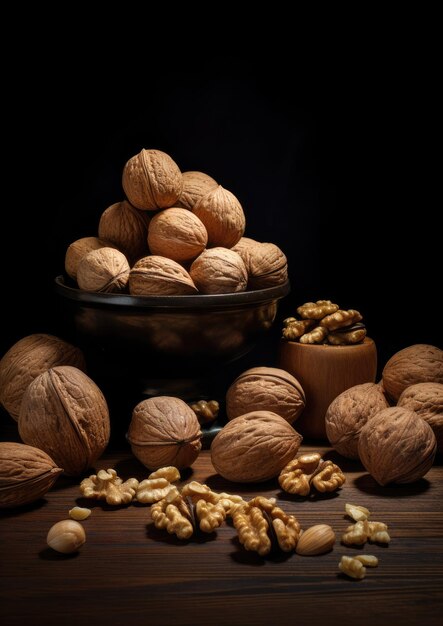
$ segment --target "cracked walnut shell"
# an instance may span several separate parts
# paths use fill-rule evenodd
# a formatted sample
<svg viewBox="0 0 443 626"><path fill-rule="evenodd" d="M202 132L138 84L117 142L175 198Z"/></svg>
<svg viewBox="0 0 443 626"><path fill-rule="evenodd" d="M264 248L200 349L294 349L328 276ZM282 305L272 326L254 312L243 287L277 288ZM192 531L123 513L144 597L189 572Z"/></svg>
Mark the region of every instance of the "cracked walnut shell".
<svg viewBox="0 0 443 626"><path fill-rule="evenodd" d="M300 383L296 378L284 370L276 368L256 367L243 372L232 384L229 388L226 397L226 412L229 420L256 410L265 410L274 412L282 417L291 424L299 417L305 406L306 401L304 392Z"/></svg>
<svg viewBox="0 0 443 626"><path fill-rule="evenodd" d="M383 386L386 392L392 400L397 401L404 390L408 387L417 383L428 382L443 384L443 350L431 345L423 344L416 344L401 350L392 356L386 364L382 372Z"/></svg>
<svg viewBox="0 0 443 626"><path fill-rule="evenodd" d="M39 449L22 443L6 442L0 442L0 508L9 508L23 505L38 500L49 490L63 471L46 453Z"/></svg>
<svg viewBox="0 0 443 626"><path fill-rule="evenodd" d="M119 292L125 289L129 278L130 267L124 254L113 248L105 247L90 252L80 261L77 273L77 282L80 289L90 292L110 293Z"/></svg>
<svg viewBox="0 0 443 626"><path fill-rule="evenodd" d="M62 365L70 365L85 370L86 366L83 354L80 349L55 336L44 334L33 334L21 339L10 348L0 361L0 400L3 406L14 419L18 420L22 398L29 385L38 375L55 366Z"/></svg>
<svg viewBox="0 0 443 626"><path fill-rule="evenodd" d="M432 466L436 452L436 439L431 427L411 410L400 407L391 407L381 411L371 418L361 430L358 446L358 450L361 461L367 470L382 487L389 483L408 483L416 481L423 477Z"/></svg>
<svg viewBox="0 0 443 626"><path fill-rule="evenodd" d="M245 228L245 216L241 205L237 198L229 191L220 186L212 189L197 202L193 208L193 213L202 221L206 228L208 235L208 247L219 247L232 248L240 239L243 235Z"/></svg>
<svg viewBox="0 0 443 626"><path fill-rule="evenodd" d="M197 289L191 277L188 273L181 265L174 261L161 256L152 255L139 260L130 271L129 280L129 290L131 295L143 296L154 295L191 295L197 293Z"/></svg>
<svg viewBox="0 0 443 626"><path fill-rule="evenodd" d="M216 247L204 251L193 263L190 269L190 275L195 284L200 292L204 294L219 294L241 292L246 290L248 277L246 269L242 259L236 252L222 247Z"/></svg>
<svg viewBox="0 0 443 626"><path fill-rule="evenodd" d="M406 388L401 395L398 401L397 406L413 410L418 416L426 421L431 427L435 435L437 442L437 452L443 452L443 384L428 382L430 383L419 383Z"/></svg>
<svg viewBox="0 0 443 626"><path fill-rule="evenodd" d="M60 366L52 368L38 376L29 386L23 398L18 421L19 434L24 442L44 450L62 468L67 475L78 475L87 469L99 458L106 448L110 434L110 425L108 408L103 394L94 382L79 369L69 366Z"/></svg>
<svg viewBox="0 0 443 626"><path fill-rule="evenodd" d="M142 401L134 408L128 434L128 439L134 454L147 468L154 470L170 464L179 469L189 467L196 460L201 448L201 435L200 426L194 411L183 401L175 397L159 396Z"/></svg>
<svg viewBox="0 0 443 626"><path fill-rule="evenodd" d="M205 248L208 240L208 235L205 227L199 218L188 210L181 208L169 208L155 215L152 219L149 226L148 239L149 248L152 254L166 257L180 263L192 262Z"/></svg>
<svg viewBox="0 0 443 626"><path fill-rule="evenodd" d="M176 207L180 207L191 211L197 202L212 189L218 186L218 183L210 176L202 172L196 171L188 171L182 173L183 188L180 196L175 205Z"/></svg>
<svg viewBox="0 0 443 626"><path fill-rule="evenodd" d="M149 149L143 149L141 152L129 159L123 170L122 185L129 202L138 209L145 210L154 210L161 208L172 207L179 197L182 191L183 185L182 175L177 165L169 155L159 150Z"/></svg>
<svg viewBox="0 0 443 626"><path fill-rule="evenodd" d="M358 441L362 427L376 414L389 406L382 389L379 385L372 383L364 383L347 389L335 398L327 410L325 418L326 434L331 445L343 456L352 459L358 459Z"/></svg>
<svg viewBox="0 0 443 626"><path fill-rule="evenodd" d="M99 223L98 231L99 237L112 243L130 259L134 261L148 253L147 239L149 220L148 214L135 208L128 201L122 201L109 206L102 214Z"/></svg>
<svg viewBox="0 0 443 626"><path fill-rule="evenodd" d="M229 421L216 436L212 442L211 449L211 457L214 467L218 473L226 479L235 482L260 482L277 476L283 468L296 454L303 438L280 416L269 411L253 411Z"/></svg>

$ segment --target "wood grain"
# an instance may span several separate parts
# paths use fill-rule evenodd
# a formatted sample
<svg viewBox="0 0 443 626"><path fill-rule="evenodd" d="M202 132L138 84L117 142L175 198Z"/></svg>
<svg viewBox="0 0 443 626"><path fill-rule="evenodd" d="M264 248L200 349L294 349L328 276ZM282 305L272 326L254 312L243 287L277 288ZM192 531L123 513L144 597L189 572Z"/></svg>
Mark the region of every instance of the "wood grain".
<svg viewBox="0 0 443 626"><path fill-rule="evenodd" d="M384 624L401 621L402 625L438 624L443 608L441 592L443 587L441 503L443 499L443 468L437 465L419 483L398 487L379 487L360 465L340 459L348 480L339 494L298 499L280 491L275 480L259 485L232 485L215 474L207 451L203 451L185 480L194 479L207 482L214 489L241 493L246 497L260 493L278 498L281 507L297 516L304 528L319 522L330 523L339 536L349 522L343 514L346 501L364 505L373 512L373 519L388 523L392 538L389 548L370 544L359 550L336 544L332 552L318 557L301 557L294 553L266 558L244 551L239 544L233 527L225 524L216 534L182 542L151 526L149 507L138 505L115 508L79 497L78 480L62 478L44 500L17 510L5 510L0 514L1 554L0 617L2 624L147 624L152 625L245 624ZM93 508L92 516L84 523L88 541L77 555L62 556L46 547L45 538L51 524L67 517L68 511L75 503ZM377 554L381 563L361 581L352 581L339 574L337 565L341 555L362 552ZM146 470L125 451L106 454L97 464L96 469L115 467L123 478L146 476ZM338 456L328 448L319 448L327 457L339 460ZM305 452L315 449L304 445Z"/></svg>

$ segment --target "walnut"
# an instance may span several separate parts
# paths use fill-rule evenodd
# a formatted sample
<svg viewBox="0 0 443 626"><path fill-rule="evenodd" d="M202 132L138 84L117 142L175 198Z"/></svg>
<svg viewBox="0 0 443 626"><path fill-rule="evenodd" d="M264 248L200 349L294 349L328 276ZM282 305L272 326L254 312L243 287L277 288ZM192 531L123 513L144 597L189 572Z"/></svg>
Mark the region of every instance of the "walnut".
<svg viewBox="0 0 443 626"><path fill-rule="evenodd" d="M366 574L366 569L363 564L360 560L356 558L343 555L339 563L339 570L343 573L352 578L359 580L364 578Z"/></svg>
<svg viewBox="0 0 443 626"><path fill-rule="evenodd" d="M147 239L149 219L148 214L135 208L128 201L122 201L109 206L102 214L99 223L98 232L100 238L111 242L130 259L134 261L148 253Z"/></svg>
<svg viewBox="0 0 443 626"><path fill-rule="evenodd" d="M426 421L431 426L437 441L437 452L443 452L443 384L428 382L430 383L418 383L406 388L401 395L397 404L400 407L407 408L414 411L418 416Z"/></svg>
<svg viewBox="0 0 443 626"><path fill-rule="evenodd" d="M95 237L83 237L71 243L67 249L65 257L65 271L73 280L77 281L77 274L78 266L83 257L90 252L105 247L114 247L111 242Z"/></svg>
<svg viewBox="0 0 443 626"><path fill-rule="evenodd" d="M190 408L194 411L198 419L200 424L209 424L215 420L218 416L219 412L219 403L215 400L206 401L201 399L200 401L189 404Z"/></svg>
<svg viewBox="0 0 443 626"><path fill-rule="evenodd" d="M58 466L63 468L66 475L79 475L87 469L99 458L106 448L110 434L109 413L105 398L95 383L79 369L69 366L57 366L39 375L29 386L23 398L18 421L19 434L24 442L42 449L50 455Z"/></svg>
<svg viewBox="0 0 443 626"><path fill-rule="evenodd" d="M358 445L358 452L363 465L379 484L383 486L389 483L408 483L416 481L423 477L432 466L436 452L436 439L431 427L411 410L400 407L392 407L380 411L366 423L361 430Z"/></svg>
<svg viewBox="0 0 443 626"><path fill-rule="evenodd" d="M188 497L195 503L201 500L214 504L219 504L224 508L227 513L231 512L236 505L240 504L244 504L245 502L241 496L223 492L219 493L213 491L207 486L196 481L192 481L184 486L181 492L183 496Z"/></svg>
<svg viewBox="0 0 443 626"><path fill-rule="evenodd" d="M216 471L226 479L236 482L258 482L275 477L296 454L303 438L280 416L269 411L254 411L229 421L216 436L212 442L211 449L211 459Z"/></svg>
<svg viewBox="0 0 443 626"><path fill-rule="evenodd" d="M50 368L59 365L71 365L85 371L86 366L83 354L80 349L57 337L46 334L33 334L21 339L10 348L0 361L0 401L13 419L18 420L20 408L23 396L30 383L40 374Z"/></svg>
<svg viewBox="0 0 443 626"><path fill-rule="evenodd" d="M91 292L98 292L109 293L122 291L126 287L129 277L130 267L124 254L114 248L104 247L90 252L82 258L78 266L77 277L77 282L80 289Z"/></svg>
<svg viewBox="0 0 443 626"><path fill-rule="evenodd" d="M300 535L300 526L295 516L286 514L283 510L276 506L274 499L270 500L262 496L258 496L246 503L238 505L231 513L234 526L237 530L240 543L249 551L256 551L261 556L267 555L274 546L285 552L289 552L295 549Z"/></svg>
<svg viewBox="0 0 443 626"><path fill-rule="evenodd" d="M343 328L331 333L327 337L328 343L335 345L351 345L359 343L363 341L367 333L366 328L363 323L358 323L349 327Z"/></svg>
<svg viewBox="0 0 443 626"><path fill-rule="evenodd" d="M408 347L394 354L385 366L382 375L384 389L392 400L397 402L403 391L408 387L417 383L428 382L443 384L443 350L431 345L421 344L417 344Z"/></svg>
<svg viewBox="0 0 443 626"><path fill-rule="evenodd" d="M191 295L197 293L197 289L192 279L186 270L176 262L161 256L152 255L139 260L130 271L129 280L129 290L132 295L142 296L155 295Z"/></svg>
<svg viewBox="0 0 443 626"><path fill-rule="evenodd" d="M305 344L317 344L322 343L328 334L326 327L318 326L311 331L304 334L300 337L300 343Z"/></svg>
<svg viewBox="0 0 443 626"><path fill-rule="evenodd" d="M237 198L229 191L219 185L200 198L193 208L193 213L202 221L206 228L208 235L208 246L213 247L221 247L230 248L238 242L244 233L245 227L245 216L241 205Z"/></svg>
<svg viewBox="0 0 443 626"><path fill-rule="evenodd" d="M166 497L171 491L176 491L176 487L170 483L170 481L163 477L156 478L149 478L141 481L137 488L136 495L137 501L146 504L151 504L159 501Z"/></svg>
<svg viewBox="0 0 443 626"><path fill-rule="evenodd" d="M151 469L155 469L168 465L181 469L192 465L201 450L201 433L197 417L187 404L178 398L163 396L159 396L142 401L134 408L128 434L128 438L134 455L146 466Z"/></svg>
<svg viewBox="0 0 443 626"><path fill-rule="evenodd" d="M245 291L247 284L247 274L245 266L240 256L231 250L220 247L216 247L204 251L193 263L190 269L190 275L199 291L204 294L231 293Z"/></svg>
<svg viewBox="0 0 443 626"><path fill-rule="evenodd" d="M140 153L129 159L124 168L122 182L125 193L131 204L140 210L154 210L173 206L180 196L183 186L182 175L177 165L169 155L159 150L143 149Z"/></svg>
<svg viewBox="0 0 443 626"><path fill-rule="evenodd" d="M338 395L330 405L326 413L325 419L326 433L330 443L341 455L351 459L358 459L358 441L362 427L376 414L389 406L382 389L379 385L372 383L364 383L350 388Z"/></svg>
<svg viewBox="0 0 443 626"><path fill-rule="evenodd" d="M131 503L135 497L136 491L139 485L138 479L132 478L124 482L119 477L114 469L100 470L97 474L92 475L82 480L80 484L80 489L83 496L87 498L91 498L99 500L105 500L108 505L118 506Z"/></svg>
<svg viewBox="0 0 443 626"><path fill-rule="evenodd" d="M304 319L316 320L320 320L329 315L338 311L339 307L338 305L333 303L329 300L320 300L316 302L309 302L297 308L297 313Z"/></svg>
<svg viewBox="0 0 443 626"><path fill-rule="evenodd" d="M349 545L362 545L368 541L375 543L379 543L386 544L390 542L390 537L388 533L388 526L381 522L362 520L348 526L341 539L342 543Z"/></svg>
<svg viewBox="0 0 443 626"><path fill-rule="evenodd" d="M338 310L334 313L328 315L322 318L320 322L320 326L326 328L330 332L334 331L341 328L350 326L358 322L362 319L362 315L357 311L353 309L347 310Z"/></svg>
<svg viewBox="0 0 443 626"><path fill-rule="evenodd" d="M287 261L286 257L279 247L271 243L259 243L246 247L241 255L244 260L248 276L248 290L263 289L279 285L285 282L288 278Z"/></svg>
<svg viewBox="0 0 443 626"><path fill-rule="evenodd" d="M180 197L174 205L191 211L197 202L212 189L218 186L218 183L211 177L203 172L195 171L188 171L182 173L183 188Z"/></svg>
<svg viewBox="0 0 443 626"><path fill-rule="evenodd" d="M264 410L273 412L284 418L287 422L292 423L299 417L305 406L306 399L302 386L296 378L284 370L276 368L258 367L243 372L229 387L226 397L226 412L229 420L249 412L257 410Z"/></svg>
<svg viewBox="0 0 443 626"><path fill-rule="evenodd" d="M208 235L205 227L199 218L191 212L182 208L169 208L155 215L149 224L148 241L149 247L152 254L166 257L178 262L183 263L191 262L205 249L208 239Z"/></svg>
<svg viewBox="0 0 443 626"><path fill-rule="evenodd" d="M345 476L339 467L331 461L324 461L321 457L319 453L308 453L300 456L289 462L281 471L278 479L281 487L284 491L302 496L306 496L310 494L312 485L318 492L331 492L336 490L344 484L345 480Z"/></svg>
<svg viewBox="0 0 443 626"><path fill-rule="evenodd" d="M370 518L370 511L366 508L362 506L356 505L350 503L346 503L345 508L346 514L350 517L355 521L363 521Z"/></svg>
<svg viewBox="0 0 443 626"><path fill-rule="evenodd" d="M176 467L172 466L164 466L151 473L148 478L149 479L165 478L167 480L171 483L179 481L181 477L179 471Z"/></svg>
<svg viewBox="0 0 443 626"><path fill-rule="evenodd" d="M254 246L259 244L260 242L248 237L241 237L240 239L231 249L238 253L242 258L244 262L245 260L246 251L250 248Z"/></svg>
<svg viewBox="0 0 443 626"><path fill-rule="evenodd" d="M17 507L40 499L53 485L63 470L57 466L50 456L41 450L21 443L5 442L0 442L0 508Z"/></svg>
<svg viewBox="0 0 443 626"><path fill-rule="evenodd" d="M293 341L299 338L306 333L312 329L315 324L315 320L311 320L307 319L303 320L297 320L292 317L284 320L283 322L284 326L283 331L283 338L289 341Z"/></svg>

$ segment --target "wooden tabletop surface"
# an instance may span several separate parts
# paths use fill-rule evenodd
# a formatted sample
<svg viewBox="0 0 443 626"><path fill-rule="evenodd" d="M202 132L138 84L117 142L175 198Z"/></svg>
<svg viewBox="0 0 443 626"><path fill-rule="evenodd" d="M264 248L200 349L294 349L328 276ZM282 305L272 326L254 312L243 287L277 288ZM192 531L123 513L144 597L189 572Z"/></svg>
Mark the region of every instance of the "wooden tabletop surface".
<svg viewBox="0 0 443 626"><path fill-rule="evenodd" d="M17 624L147 624L151 625L246 624L358 624L437 624L443 611L442 523L443 467L436 464L424 479L412 485L380 488L359 464L344 460L329 449L303 446L304 451L318 449L327 457L340 462L348 478L344 486L337 494L311 499L299 498L280 492L276 480L260 485L235 485L220 478L212 468L209 451L204 450L184 479L205 481L215 490L225 490L248 497L258 494L276 497L284 510L297 516L303 529L320 522L330 524L337 533L338 541L330 554L314 557L302 557L294 553L262 558L241 548L232 525L225 524L214 534L182 542L152 526L149 506L135 505L115 509L101 502L81 499L77 480L61 478L45 498L32 505L0 512L1 557L0 620L6 626ZM370 508L372 519L387 522L392 539L389 547L368 544L361 550L340 545L339 537L350 522L343 513L346 501ZM68 511L76 504L89 506L93 513L84 523L88 541L77 554L62 556L46 547L46 535L52 523L68 517ZM365 580L353 581L340 574L337 567L341 556L358 553L375 554L379 559L379 568L369 569ZM123 478L146 476L147 472L131 455L129 450L107 454L96 464L96 469L114 467Z"/></svg>

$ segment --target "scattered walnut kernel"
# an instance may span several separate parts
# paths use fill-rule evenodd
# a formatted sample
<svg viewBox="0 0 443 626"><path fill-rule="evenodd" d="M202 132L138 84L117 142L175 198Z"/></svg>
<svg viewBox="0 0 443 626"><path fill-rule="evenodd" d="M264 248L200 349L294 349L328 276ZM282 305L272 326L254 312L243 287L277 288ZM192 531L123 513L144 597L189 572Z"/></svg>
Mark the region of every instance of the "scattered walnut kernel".
<svg viewBox="0 0 443 626"><path fill-rule="evenodd" d="M362 563L357 559L352 557L342 556L338 566L340 571L350 577L356 579L363 579L366 574L366 569Z"/></svg>
<svg viewBox="0 0 443 626"><path fill-rule="evenodd" d="M311 486L321 493L334 491L343 485L346 479L345 476L339 467L331 461L324 461L321 457L319 453L308 453L300 456L293 460L284 467L279 476L279 484L284 491L302 496L307 496L311 491Z"/></svg>
<svg viewBox="0 0 443 626"><path fill-rule="evenodd" d="M90 509L77 506L69 510L69 515L71 519L78 521L82 521L86 519L90 516L92 511Z"/></svg>
<svg viewBox="0 0 443 626"><path fill-rule="evenodd" d="M89 498L94 498L100 500L106 500L107 504L112 505L117 505L128 504L134 499L139 482L134 477L124 482L117 475L115 469L100 470L97 475L92 475L81 482L80 489L84 497Z"/></svg>
<svg viewBox="0 0 443 626"><path fill-rule="evenodd" d="M356 505L350 503L346 503L345 506L346 514L350 517L356 522L363 521L370 518L370 511L366 508L362 506Z"/></svg>
<svg viewBox="0 0 443 626"><path fill-rule="evenodd" d="M388 533L388 526L381 522L370 522L367 520L363 520L349 526L348 527L342 537L342 542L347 545L362 545L368 540L375 543L389 544L390 540L390 537Z"/></svg>
<svg viewBox="0 0 443 626"><path fill-rule="evenodd" d="M215 400L205 401L207 400L201 400L194 403L189 404L190 408L194 411L200 424L202 425L211 423L218 417L219 409L219 403Z"/></svg>
<svg viewBox="0 0 443 626"><path fill-rule="evenodd" d="M364 555L359 555L355 557L354 558L361 562L364 566L369 567L377 567L378 565L378 559L376 556L367 554L362 554Z"/></svg>
<svg viewBox="0 0 443 626"><path fill-rule="evenodd" d="M163 499L171 492L178 493L178 489L165 478L159 477L161 478L147 479L140 482L137 488L136 494L134 498L139 502L145 504L151 504L159 501Z"/></svg>
<svg viewBox="0 0 443 626"><path fill-rule="evenodd" d="M179 481L181 477L179 471L176 467L172 466L166 466L161 468L151 473L148 477L149 480L161 478L165 478L167 480L171 483Z"/></svg>

